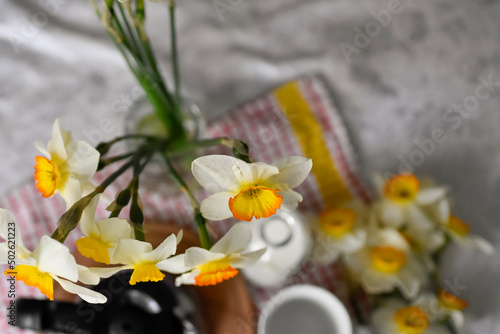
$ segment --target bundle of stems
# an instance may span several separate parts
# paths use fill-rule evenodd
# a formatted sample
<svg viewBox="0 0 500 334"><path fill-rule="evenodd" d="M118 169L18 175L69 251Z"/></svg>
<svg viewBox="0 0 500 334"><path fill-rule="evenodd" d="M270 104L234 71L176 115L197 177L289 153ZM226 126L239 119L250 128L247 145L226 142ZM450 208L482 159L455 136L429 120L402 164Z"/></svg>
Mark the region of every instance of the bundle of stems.
<svg viewBox="0 0 500 334"><path fill-rule="evenodd" d="M160 153L173 180L189 198L193 209L194 221L197 227L201 246L208 249L212 246L205 220L200 211L200 206L194 195L172 163L171 159L181 156L198 148L221 145L231 148L235 157L250 162L247 144L239 140L222 137L203 140L188 138L181 113L182 101L180 91L180 80L175 22L175 0L169 0L170 35L172 58L172 71L174 79L173 94L169 91L161 74L144 26L146 16L144 0L103 0L102 9L97 6L94 0L89 0L110 36L132 72L144 90L158 118L166 130L166 136L130 134L100 144L96 147L101 156L98 169L102 169L117 162L124 163L92 192L74 204L58 221L58 227L52 237L62 242L77 225L84 209L94 197L101 193L122 174L129 169L133 169L133 177L128 186L117 194L115 200L107 209L111 212L110 217L117 217L125 206L130 205L130 220L134 227L136 240L144 240L144 232L142 226L144 217L138 191L139 185L139 176L154 154ZM130 139L139 140L143 142L130 152L110 157L105 156L115 143Z"/></svg>
<svg viewBox="0 0 500 334"><path fill-rule="evenodd" d="M180 146L187 141L186 131L183 125L183 120L181 112L182 102L180 90L180 81L175 20L175 0L170 0L169 7L171 52L172 56L172 71L174 79L174 85L173 94L169 91L161 74L152 48L145 30L144 24L146 16L144 0L137 0L132 4L131 0L125 1L105 0L101 11L93 0L89 0L130 69L144 90L148 99L152 105L157 116L164 126L170 141Z"/></svg>

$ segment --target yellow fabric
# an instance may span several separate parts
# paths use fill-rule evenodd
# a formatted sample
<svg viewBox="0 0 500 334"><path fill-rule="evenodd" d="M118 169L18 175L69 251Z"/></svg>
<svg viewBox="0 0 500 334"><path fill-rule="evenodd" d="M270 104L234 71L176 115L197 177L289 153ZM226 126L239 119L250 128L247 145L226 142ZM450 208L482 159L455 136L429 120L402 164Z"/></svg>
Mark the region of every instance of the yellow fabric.
<svg viewBox="0 0 500 334"><path fill-rule="evenodd" d="M293 81L275 90L274 95L282 111L287 118L301 148L305 156L313 161L312 173L316 178L323 201L326 207L331 207L343 202L350 200L352 198L349 190L342 179L335 162L329 152L321 124L315 116L307 101L304 97L297 81Z"/></svg>

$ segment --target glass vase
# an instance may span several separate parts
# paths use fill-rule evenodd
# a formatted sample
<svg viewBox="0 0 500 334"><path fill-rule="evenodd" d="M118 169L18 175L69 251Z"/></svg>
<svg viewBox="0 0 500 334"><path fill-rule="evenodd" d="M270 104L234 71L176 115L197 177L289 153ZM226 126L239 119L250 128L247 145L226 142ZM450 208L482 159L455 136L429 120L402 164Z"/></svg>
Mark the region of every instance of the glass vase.
<svg viewBox="0 0 500 334"><path fill-rule="evenodd" d="M124 120L125 134L138 134L168 137L168 133L154 110L148 99L144 97L134 102ZM180 189L170 175L164 159L158 152L152 158L141 174L140 179L140 188L149 192L154 192L159 193L164 196L172 196L180 193ZM181 108L181 112L183 116L183 125L186 132L188 141L195 141L204 138L206 134L206 122L198 106L189 99L183 98L183 102ZM173 166L190 188L196 188L199 186L192 176L190 171L192 161L197 157L196 151L192 151L171 159ZM130 149L135 149L140 141L131 139L128 143Z"/></svg>

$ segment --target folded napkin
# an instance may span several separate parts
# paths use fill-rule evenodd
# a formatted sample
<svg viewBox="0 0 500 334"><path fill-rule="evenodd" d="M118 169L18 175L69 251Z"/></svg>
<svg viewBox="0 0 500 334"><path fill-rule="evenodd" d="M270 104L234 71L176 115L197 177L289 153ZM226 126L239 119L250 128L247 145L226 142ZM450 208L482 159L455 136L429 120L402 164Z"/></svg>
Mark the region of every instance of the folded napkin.
<svg viewBox="0 0 500 334"><path fill-rule="evenodd" d="M252 156L256 161L271 162L292 155L306 156L314 161L311 175L296 190L303 195L304 200L299 206L299 210L305 212L319 213L325 208L352 198L357 198L365 202L369 202L369 196L357 178L355 156L342 120L321 80L315 77L309 77L289 82L270 93L238 108L210 124L207 129L209 138L223 136L241 139L249 144ZM59 196L48 199L42 199L32 180L11 191L4 197L0 199L0 207L8 209L15 214L25 245L32 250L42 235L51 234L60 215L64 212L65 204ZM173 221L188 227L192 220L192 210L186 197L181 193L174 197L167 197L158 192L144 192L141 196L143 203L146 219L159 219ZM312 261L305 262L300 271L290 280L290 284L308 283L324 287L341 299L352 314L353 310L341 270L337 264L322 266ZM2 316L0 327L0 333L18 333L23 332L7 325L5 320L7 304L11 301L8 297L8 284L6 277L0 280L0 312ZM258 309L278 290L252 287L251 291ZM17 283L16 297L41 296L38 290ZM222 235L235 223L234 218L224 221L210 223L217 234ZM128 183L126 175L110 187L110 193L114 193ZM71 246L78 237L77 233L71 233L66 243ZM101 181L111 172L105 171L96 175L96 183ZM99 206L97 216L106 217L103 206ZM251 326L254 319L243 319Z"/></svg>

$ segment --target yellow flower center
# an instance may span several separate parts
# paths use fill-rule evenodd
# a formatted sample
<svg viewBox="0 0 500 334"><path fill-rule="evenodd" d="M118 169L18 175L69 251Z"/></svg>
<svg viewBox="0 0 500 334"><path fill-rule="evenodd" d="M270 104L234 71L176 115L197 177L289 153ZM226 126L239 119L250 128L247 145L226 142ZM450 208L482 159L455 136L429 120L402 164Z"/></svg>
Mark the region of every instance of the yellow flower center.
<svg viewBox="0 0 500 334"><path fill-rule="evenodd" d="M245 189L239 192L236 196L229 199L229 207L235 218L239 220L251 221L254 216L256 219L265 218L274 215L281 206L283 198L277 194L278 189L270 189L259 186L258 186Z"/></svg>
<svg viewBox="0 0 500 334"><path fill-rule="evenodd" d="M108 249L110 246L99 238L100 237L90 236L88 237L84 237L77 240L75 244L78 250L82 255L93 259L98 262L109 264L110 262L110 258Z"/></svg>
<svg viewBox="0 0 500 334"><path fill-rule="evenodd" d="M419 189L420 185L419 180L412 174L402 174L394 177L387 181L384 188L384 192L387 197L395 201L404 203L412 201L415 197Z"/></svg>
<svg viewBox="0 0 500 334"><path fill-rule="evenodd" d="M468 305L468 304L465 300L461 299L445 290L441 289L438 294L438 300L440 305L446 308L456 310L461 310L465 309Z"/></svg>
<svg viewBox="0 0 500 334"><path fill-rule="evenodd" d="M319 218L319 222L320 226L324 233L336 237L340 237L351 231L354 225L356 218L356 213L355 211L343 208L330 208L332 209L327 209L322 212Z"/></svg>
<svg viewBox="0 0 500 334"><path fill-rule="evenodd" d="M37 163L35 166L35 173L34 175L37 189L41 192L43 197L49 197L54 194L61 176L57 166L50 160L44 157L38 156L34 159Z"/></svg>
<svg viewBox="0 0 500 334"><path fill-rule="evenodd" d="M18 265L12 270L8 270L3 273L6 275L10 275L14 277L18 281L23 281L27 285L37 288L45 295L51 300L53 300L53 280L51 276L47 273L43 273L39 271L37 267L26 265Z"/></svg>
<svg viewBox="0 0 500 334"><path fill-rule="evenodd" d="M381 246L372 248L370 252L370 256L375 269L382 272L387 273L395 273L399 271L406 263L406 257L404 253L400 250L390 246Z"/></svg>
<svg viewBox="0 0 500 334"><path fill-rule="evenodd" d="M155 282L162 281L165 276L157 267L155 262L143 262L139 264L133 266L134 270L132 274L129 283L134 286L137 282L146 282L151 281Z"/></svg>
<svg viewBox="0 0 500 334"><path fill-rule="evenodd" d="M199 266L200 272L195 278L195 286L204 286L215 285L229 279L234 277L238 274L238 270L229 265L228 258L218 260L209 262L209 263Z"/></svg>
<svg viewBox="0 0 500 334"><path fill-rule="evenodd" d="M407 334L419 334L424 333L428 329L429 325L429 318L426 312L424 312L421 308L413 306L409 306L401 309L396 312L395 317L395 321L400 332Z"/></svg>
<svg viewBox="0 0 500 334"><path fill-rule="evenodd" d="M460 236L464 236L468 234L470 230L470 226L458 218L454 216L450 216L448 223L448 228L453 232L459 235Z"/></svg>

